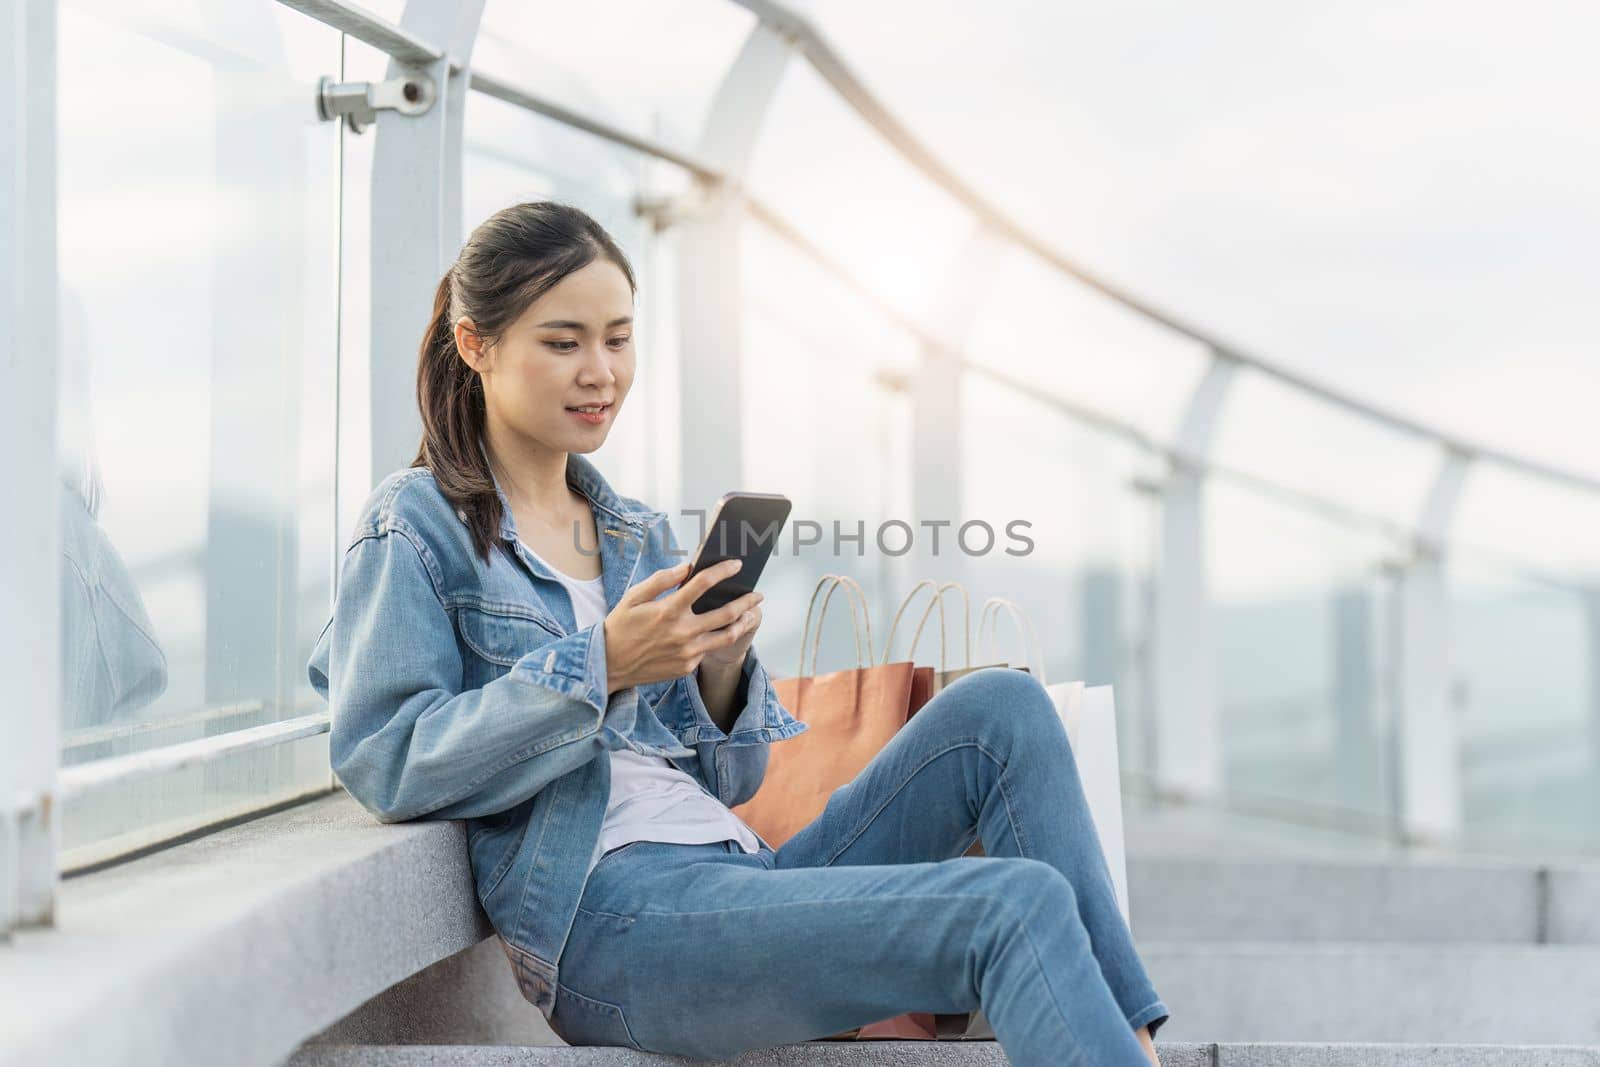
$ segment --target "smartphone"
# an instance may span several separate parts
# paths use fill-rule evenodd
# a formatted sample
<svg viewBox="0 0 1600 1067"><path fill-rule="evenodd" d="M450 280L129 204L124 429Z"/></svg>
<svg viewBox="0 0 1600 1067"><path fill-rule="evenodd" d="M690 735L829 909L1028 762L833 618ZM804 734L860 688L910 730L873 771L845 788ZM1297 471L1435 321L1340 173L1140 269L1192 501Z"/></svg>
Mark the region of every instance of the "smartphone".
<svg viewBox="0 0 1600 1067"><path fill-rule="evenodd" d="M737 559L743 563L741 569L702 594L692 605L692 611L701 614L720 608L753 590L778 540L779 532L791 509L791 502L780 494L731 492L717 500L707 525L705 535L694 558L689 577L724 560Z"/></svg>

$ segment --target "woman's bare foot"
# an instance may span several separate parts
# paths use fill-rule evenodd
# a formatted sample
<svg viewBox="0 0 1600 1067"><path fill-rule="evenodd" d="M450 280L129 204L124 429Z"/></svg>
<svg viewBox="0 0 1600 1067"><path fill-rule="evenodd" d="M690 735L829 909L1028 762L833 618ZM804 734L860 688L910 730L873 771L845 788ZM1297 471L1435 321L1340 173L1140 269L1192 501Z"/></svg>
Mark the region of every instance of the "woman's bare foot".
<svg viewBox="0 0 1600 1067"><path fill-rule="evenodd" d="M1160 1062L1147 1026L1139 1028L1136 1032L1136 1036L1147 1055L1153 1067L1160 1067Z"/></svg>

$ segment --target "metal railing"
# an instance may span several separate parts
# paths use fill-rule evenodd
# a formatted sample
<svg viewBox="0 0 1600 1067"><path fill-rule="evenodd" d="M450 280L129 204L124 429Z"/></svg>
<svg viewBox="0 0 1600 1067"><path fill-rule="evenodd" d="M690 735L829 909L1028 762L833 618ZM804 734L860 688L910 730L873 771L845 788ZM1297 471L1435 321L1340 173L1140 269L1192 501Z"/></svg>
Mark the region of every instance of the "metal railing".
<svg viewBox="0 0 1600 1067"><path fill-rule="evenodd" d="M1543 463L1454 435L1407 416L1380 407L1249 352L1109 282L1049 245L963 182L877 99L808 19L771 0L731 0L783 34L849 106L914 168L968 209L987 228L1038 258L1041 262L1155 324L1206 346L1218 357L1228 359L1321 400L1404 433L1430 441L1450 451L1500 464L1536 477L1592 492L1600 492L1600 479Z"/></svg>

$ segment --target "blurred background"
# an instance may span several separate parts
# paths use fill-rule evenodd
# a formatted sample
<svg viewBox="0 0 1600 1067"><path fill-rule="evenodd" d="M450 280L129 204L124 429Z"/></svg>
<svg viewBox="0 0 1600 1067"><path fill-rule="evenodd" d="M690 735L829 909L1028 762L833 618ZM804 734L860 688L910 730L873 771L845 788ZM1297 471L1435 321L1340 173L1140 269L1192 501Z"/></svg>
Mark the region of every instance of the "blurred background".
<svg viewBox="0 0 1600 1067"><path fill-rule="evenodd" d="M589 210L620 239L640 271L641 375L625 417L595 460L617 488L669 513L688 544L700 509L731 488L786 493L828 536L774 563L760 651L783 674L795 669L804 599L818 574L848 572L865 582L882 622L915 579L931 577L1020 601L1035 624L1048 677L1115 684L1128 804L1188 803L1305 832L1505 850L1600 846L1600 439L1592 419L1600 328L1589 306L1600 234L1600 78L1584 58L1600 17L1564 4L1270 5L955 3L797 6L820 36L799 60L766 5L715 0L489 3L470 49L477 89L464 99L460 192L439 232L461 234L507 203L554 196ZM59 14L60 446L68 477L141 602L119 626L158 648L163 685L76 698L62 727L68 766L315 713L302 666L329 613L336 560L368 486L412 457L414 349L427 310L415 284L374 293L374 264L418 226L403 178L384 174L383 134L317 118L316 79L383 80L390 57L290 4L67 0ZM68 811L66 857L84 863L327 783L323 735L86 794ZM987 555L952 550L953 530L976 519L1002 532ZM892 556L872 536L890 519L919 530L912 552ZM826 626L822 663L849 666L848 623ZM158 106L112 111L104 101L129 86ZM1032 553L1006 555L1010 521L1027 521ZM832 553L832 522L868 535ZM951 522L937 555L921 522ZM368 3L370 13L399 22L402 3ZM994 652L1024 658L1009 631Z"/></svg>

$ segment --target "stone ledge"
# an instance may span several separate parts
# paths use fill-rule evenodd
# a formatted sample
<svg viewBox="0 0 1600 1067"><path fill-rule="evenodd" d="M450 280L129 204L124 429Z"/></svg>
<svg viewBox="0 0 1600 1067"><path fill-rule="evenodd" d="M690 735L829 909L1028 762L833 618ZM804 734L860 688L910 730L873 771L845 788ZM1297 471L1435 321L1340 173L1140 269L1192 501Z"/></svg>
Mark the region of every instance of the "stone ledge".
<svg viewBox="0 0 1600 1067"><path fill-rule="evenodd" d="M823 1041L752 1051L730 1061L708 1061L609 1047L407 1046L318 1046L306 1048L289 1061L288 1067L375 1067L393 1065L433 1064L496 1067L648 1067L720 1063L735 1067L903 1067L1002 1067L1009 1062L993 1041L905 1041L829 1042ZM1210 1045L1156 1044L1164 1067L1213 1067L1215 1060Z"/></svg>
<svg viewBox="0 0 1600 1067"><path fill-rule="evenodd" d="M428 966L481 941L491 933L472 888L461 823L433 821L381 826L343 791L104 871L68 880L62 886L55 929L19 933L0 954L0 1065L45 1063L278 1064L306 1040L383 990Z"/></svg>
<svg viewBox="0 0 1600 1067"><path fill-rule="evenodd" d="M1156 1043L1163 1067L1600 1067L1600 1047L1574 1046L1414 1045L1402 1044L1189 1044ZM614 1048L550 1048L459 1046L323 1046L302 1051L291 1060L289 1067L399 1067L422 1064L469 1067L660 1067L708 1062ZM982 1067L1008 1062L993 1042L873 1042L854 1045L847 1043L812 1043L749 1053L727 1063L734 1067Z"/></svg>

